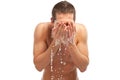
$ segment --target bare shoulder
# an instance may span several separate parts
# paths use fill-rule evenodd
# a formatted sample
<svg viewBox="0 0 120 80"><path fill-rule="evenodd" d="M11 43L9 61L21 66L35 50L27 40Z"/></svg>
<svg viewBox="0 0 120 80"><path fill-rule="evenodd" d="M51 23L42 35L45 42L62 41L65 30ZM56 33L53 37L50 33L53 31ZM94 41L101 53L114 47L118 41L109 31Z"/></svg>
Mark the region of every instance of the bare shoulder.
<svg viewBox="0 0 120 80"><path fill-rule="evenodd" d="M35 31L36 32L42 33L41 32L41 31L44 32L47 28L48 23L40 23L36 26Z"/></svg>
<svg viewBox="0 0 120 80"><path fill-rule="evenodd" d="M34 38L39 39L42 37L42 39L45 39L46 36L45 36L47 33L49 23L48 22L44 23L46 22L42 23L39 23L36 27L34 33ZM43 35L44 35L44 36L43 37Z"/></svg>
<svg viewBox="0 0 120 80"><path fill-rule="evenodd" d="M81 32L86 32L87 31L85 25L83 24L76 23L76 31Z"/></svg>
<svg viewBox="0 0 120 80"><path fill-rule="evenodd" d="M81 40L81 39L85 41L87 40L87 30L85 26L85 25L77 23L76 24L76 30L78 38Z"/></svg>

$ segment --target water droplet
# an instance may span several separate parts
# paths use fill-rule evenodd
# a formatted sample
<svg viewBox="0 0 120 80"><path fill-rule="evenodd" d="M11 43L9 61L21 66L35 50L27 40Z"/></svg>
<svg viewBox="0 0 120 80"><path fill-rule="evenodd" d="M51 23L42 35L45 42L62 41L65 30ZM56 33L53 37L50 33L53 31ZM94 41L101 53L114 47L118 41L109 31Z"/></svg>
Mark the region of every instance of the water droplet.
<svg viewBox="0 0 120 80"><path fill-rule="evenodd" d="M63 61L59 62L62 64L63 64Z"/></svg>
<svg viewBox="0 0 120 80"><path fill-rule="evenodd" d="M59 53L56 54L59 55Z"/></svg>
<svg viewBox="0 0 120 80"><path fill-rule="evenodd" d="M61 77L63 76L62 74Z"/></svg>
<svg viewBox="0 0 120 80"><path fill-rule="evenodd" d="M61 46L59 49L59 53L61 50Z"/></svg>
<svg viewBox="0 0 120 80"><path fill-rule="evenodd" d="M60 80L60 78L57 79Z"/></svg>
<svg viewBox="0 0 120 80"><path fill-rule="evenodd" d="M65 70L62 70L62 74L64 71Z"/></svg>
<svg viewBox="0 0 120 80"><path fill-rule="evenodd" d="M58 38L55 42L55 46L58 46L56 45L60 44L60 40Z"/></svg>
<svg viewBox="0 0 120 80"><path fill-rule="evenodd" d="M65 49L63 50L66 50L66 46Z"/></svg>
<svg viewBox="0 0 120 80"><path fill-rule="evenodd" d="M63 80L63 76L61 74L60 79L61 80Z"/></svg>
<svg viewBox="0 0 120 80"><path fill-rule="evenodd" d="M54 76L51 76L51 80L54 80Z"/></svg>
<svg viewBox="0 0 120 80"><path fill-rule="evenodd" d="M66 62L63 62L63 65L66 65Z"/></svg>

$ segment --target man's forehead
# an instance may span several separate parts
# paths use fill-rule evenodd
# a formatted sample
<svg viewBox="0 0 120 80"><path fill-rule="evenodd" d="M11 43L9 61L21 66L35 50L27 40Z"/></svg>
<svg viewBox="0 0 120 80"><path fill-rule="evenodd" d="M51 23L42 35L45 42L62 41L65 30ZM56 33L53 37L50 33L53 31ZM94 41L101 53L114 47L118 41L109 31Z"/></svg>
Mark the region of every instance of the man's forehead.
<svg viewBox="0 0 120 80"><path fill-rule="evenodd" d="M74 14L72 13L56 13L56 19L66 18L73 19L74 18Z"/></svg>
<svg viewBox="0 0 120 80"><path fill-rule="evenodd" d="M74 23L74 20L72 19L57 19L59 20L55 20L55 22L70 22Z"/></svg>

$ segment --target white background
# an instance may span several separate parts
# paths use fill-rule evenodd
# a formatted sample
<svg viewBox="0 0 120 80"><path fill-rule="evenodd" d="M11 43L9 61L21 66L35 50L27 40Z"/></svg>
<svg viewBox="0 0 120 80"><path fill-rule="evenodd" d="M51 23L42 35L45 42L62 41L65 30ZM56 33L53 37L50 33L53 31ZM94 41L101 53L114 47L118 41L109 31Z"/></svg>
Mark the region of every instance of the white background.
<svg viewBox="0 0 120 80"><path fill-rule="evenodd" d="M34 67L33 62L33 36L34 30L36 26L39 22L46 22L50 21L52 8L56 3L60 1L61 0L0 0L0 80L40 80L42 75L42 72L38 72ZM85 25L87 29L88 33L88 45L89 51L90 63L86 72L82 73L81 74L78 70L78 73L80 80L120 80L119 73L120 75L120 56L119 58L120 50L120 28L119 30L120 24L120 4L119 0L67 0L70 2L75 6L77 13L77 17L76 21Z"/></svg>

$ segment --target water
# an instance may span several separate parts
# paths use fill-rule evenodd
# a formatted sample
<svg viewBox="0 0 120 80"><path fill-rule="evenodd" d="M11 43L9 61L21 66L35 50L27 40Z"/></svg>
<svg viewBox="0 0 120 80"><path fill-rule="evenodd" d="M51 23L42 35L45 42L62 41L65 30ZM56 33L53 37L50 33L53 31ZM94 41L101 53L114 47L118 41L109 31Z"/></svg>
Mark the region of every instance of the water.
<svg viewBox="0 0 120 80"><path fill-rule="evenodd" d="M51 48L51 64L50 62L51 68L51 72L53 72L53 50Z"/></svg>
<svg viewBox="0 0 120 80"><path fill-rule="evenodd" d="M62 66L65 66L66 64L67 63L63 60L63 56L65 56L65 53L61 53L62 49L61 45L57 53L58 57L59 55L60 62L59 62L61 66L57 69L59 70L54 69L53 62L54 58L53 60L54 55L52 54L54 54L52 48L51 51L51 57L50 55L51 59L50 65L51 71L51 80L54 80L55 77L57 80L64 80L63 77L62 72L63 74L64 70L62 70ZM55 46L59 44L59 40L57 40L56 39ZM57 78L53 75L54 71L56 73L57 72L58 76L57 74ZM66 48L63 49L66 50Z"/></svg>
<svg viewBox="0 0 120 80"><path fill-rule="evenodd" d="M54 68L53 65L53 58L54 54L53 56L53 50L51 48L51 62L50 63L51 67L50 65L51 71L51 80L54 80L55 76L54 77L53 72L58 72L56 73L60 75L57 76L57 80L63 80L63 75L60 73L65 71L62 70L62 67L59 67L58 70L54 69L52 68ZM57 54L58 55L60 56L60 62L61 66L66 65L66 64L63 60L61 50L63 49L60 47ZM55 45L59 43L57 41Z"/></svg>
<svg viewBox="0 0 120 80"><path fill-rule="evenodd" d="M62 49L61 45L57 53L57 55L59 55L60 61L59 63L60 63L61 67L58 68L58 70L54 69L54 66L53 66L53 57L55 56L53 55L54 53L53 53L53 50L51 49L51 62L50 62L50 65L51 65L51 80L54 80L54 78L58 80L64 80L63 75L62 73L64 72L64 70L62 70L62 66L65 66L67 63L63 60L63 56L65 56L65 53L61 53ZM68 46L69 43L73 43L74 35L75 33L74 31L71 35L69 36L69 34L66 34L59 39L58 39L55 41L55 45L54 46L57 46L59 43L60 45L62 44L66 46ZM53 72L57 72L58 75L57 75L57 78L53 75ZM66 47L63 49L66 50ZM53 35L51 36L53 38ZM69 37L68 36L69 36Z"/></svg>

